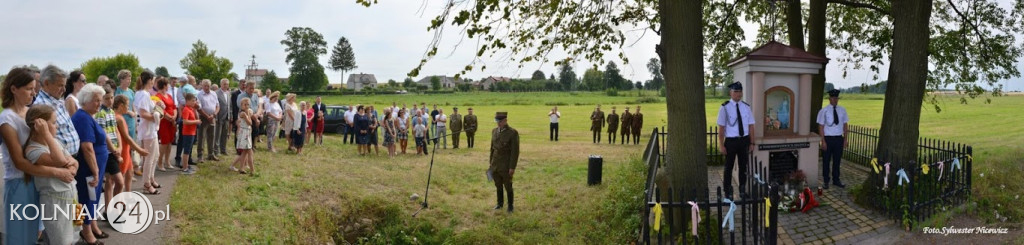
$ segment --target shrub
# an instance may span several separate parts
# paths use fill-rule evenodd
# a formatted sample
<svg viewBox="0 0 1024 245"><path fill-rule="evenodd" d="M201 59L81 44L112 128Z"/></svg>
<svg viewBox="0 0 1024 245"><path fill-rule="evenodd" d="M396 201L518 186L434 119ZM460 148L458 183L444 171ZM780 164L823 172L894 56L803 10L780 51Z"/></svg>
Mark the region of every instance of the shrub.
<svg viewBox="0 0 1024 245"><path fill-rule="evenodd" d="M613 88L609 88L604 92L609 96L618 96L618 90Z"/></svg>

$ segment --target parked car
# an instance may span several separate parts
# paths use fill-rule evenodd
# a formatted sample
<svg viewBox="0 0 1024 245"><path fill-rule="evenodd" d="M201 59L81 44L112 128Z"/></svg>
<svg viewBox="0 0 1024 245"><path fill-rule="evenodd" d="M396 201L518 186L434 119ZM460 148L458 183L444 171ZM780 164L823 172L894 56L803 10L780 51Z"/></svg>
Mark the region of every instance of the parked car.
<svg viewBox="0 0 1024 245"><path fill-rule="evenodd" d="M327 106L324 121L324 130L327 132L333 132L338 134L342 134L344 129L343 125L345 124L344 114L349 108L349 106Z"/></svg>

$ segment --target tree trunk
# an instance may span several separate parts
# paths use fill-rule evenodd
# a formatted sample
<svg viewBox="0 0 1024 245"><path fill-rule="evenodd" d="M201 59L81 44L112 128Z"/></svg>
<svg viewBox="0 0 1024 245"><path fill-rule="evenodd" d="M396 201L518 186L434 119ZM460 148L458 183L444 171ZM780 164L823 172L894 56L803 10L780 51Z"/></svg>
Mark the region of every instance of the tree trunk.
<svg viewBox="0 0 1024 245"><path fill-rule="evenodd" d="M704 196L708 185L706 158L706 118L693 115L705 115L705 96L703 91L704 66L703 62L702 1L661 0L659 6L661 21L661 43L657 49L662 64L666 88L666 100L668 112L668 121L665 165L670 181L670 187L677 191L685 191L683 197L688 200L694 200L692 190L698 191L698 196ZM685 227L683 222L689 221L689 212L676 212L677 216L675 227ZM673 233L677 234L683 229L672 229Z"/></svg>
<svg viewBox="0 0 1024 245"><path fill-rule="evenodd" d="M787 12L786 17L789 41L789 45L793 47L805 50L802 19L802 9L800 0L787 0Z"/></svg>
<svg viewBox="0 0 1024 245"><path fill-rule="evenodd" d="M822 57L826 57L826 11L827 3L823 0L810 0L810 10L807 23L808 35L808 52ZM827 65L824 65L816 75L812 76L811 93L811 102L810 121L806 122L801 122L810 125L811 132L818 132L818 124L816 123L817 113L821 110L823 103L824 88L826 80L825 72Z"/></svg>
<svg viewBox="0 0 1024 245"><path fill-rule="evenodd" d="M917 142L919 134L919 124L928 70L929 24L932 8L932 0L901 0L894 1L892 6L893 30L893 45L881 127L879 133L879 141L875 153L879 158L879 162L894 160L892 162L896 169L908 167L907 162L917 159ZM865 186L877 185L880 175L868 175L872 176L865 181ZM865 188L866 193L878 188Z"/></svg>

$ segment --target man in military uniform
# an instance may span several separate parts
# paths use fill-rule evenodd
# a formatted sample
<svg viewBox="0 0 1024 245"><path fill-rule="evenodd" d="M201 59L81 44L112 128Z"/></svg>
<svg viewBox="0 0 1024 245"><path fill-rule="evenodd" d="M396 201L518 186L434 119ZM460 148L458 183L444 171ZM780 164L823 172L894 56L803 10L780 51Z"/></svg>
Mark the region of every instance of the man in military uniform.
<svg viewBox="0 0 1024 245"><path fill-rule="evenodd" d="M635 112L632 116L632 129L633 143L635 144L639 144L641 132L643 121L643 114L641 114L640 109L641 109L639 105L638 105Z"/></svg>
<svg viewBox="0 0 1024 245"><path fill-rule="evenodd" d="M616 107L613 105L611 113L607 116L606 123L607 121L608 131L607 129L608 134L609 144L613 144L615 142L617 130L618 130L619 116L616 112Z"/></svg>
<svg viewBox="0 0 1024 245"><path fill-rule="evenodd" d="M823 171L824 189L828 189L831 181L837 187L843 188L846 186L840 180L840 166L843 149L847 144L846 137L848 133L848 129L847 124L849 120L847 113L844 107L838 105L840 90L833 89L828 92L830 104L819 111L816 121L819 125L819 134L822 138L820 147L824 150L823 156Z"/></svg>
<svg viewBox="0 0 1024 245"><path fill-rule="evenodd" d="M473 148L475 143L475 133L477 130L477 117L473 113L473 108L469 107L468 110L468 115L464 116L462 128L465 130L467 138L467 148Z"/></svg>
<svg viewBox="0 0 1024 245"><path fill-rule="evenodd" d="M504 192L507 192L508 203L507 212L512 214L513 210L514 196L512 182L519 155L519 135L517 131L509 126L507 122L507 112L496 112L495 119L497 123L497 127L492 130L492 140L489 160L490 164L488 172L493 179L496 188L497 200L497 204L493 209L498 210L502 208L504 203Z"/></svg>
<svg viewBox="0 0 1024 245"><path fill-rule="evenodd" d="M629 107L627 106L621 116L620 115L621 121L621 128L620 130L621 134L621 138L620 145L630 141L630 135L632 124L632 116L629 111Z"/></svg>
<svg viewBox="0 0 1024 245"><path fill-rule="evenodd" d="M603 126L605 117L603 112L600 109L600 104L598 104L595 109L595 110L590 117L592 121L592 126L590 129L593 133L593 143L599 143L601 139L601 130Z"/></svg>
<svg viewBox="0 0 1024 245"><path fill-rule="evenodd" d="M732 173L734 164L739 165L739 181L741 196L746 195L745 191L747 174L748 153L753 150L754 146L754 119L749 105L741 100L743 95L741 83L737 83L729 84L731 100L724 102L720 108L717 121L718 127L719 150L725 155L725 170L723 178L723 186L727 197L732 197ZM738 163L733 162L738 158Z"/></svg>
<svg viewBox="0 0 1024 245"><path fill-rule="evenodd" d="M452 136L453 145L453 149L459 148L459 139L461 132L463 129L463 116L458 113L458 108L453 106L453 114L448 115L449 124Z"/></svg>

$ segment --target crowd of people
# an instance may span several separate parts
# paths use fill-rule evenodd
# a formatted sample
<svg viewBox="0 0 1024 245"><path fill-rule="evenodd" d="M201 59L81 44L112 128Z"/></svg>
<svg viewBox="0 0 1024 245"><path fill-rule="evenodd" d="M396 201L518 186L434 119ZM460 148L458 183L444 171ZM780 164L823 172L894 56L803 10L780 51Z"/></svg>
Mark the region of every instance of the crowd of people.
<svg viewBox="0 0 1024 245"><path fill-rule="evenodd" d="M430 155L429 145L434 143L437 148L448 149L448 138L451 138L453 150L459 148L461 135L464 131L466 135L466 147L474 148L475 136L478 126L477 118L471 107L467 109L467 115L459 114L459 107L453 107L451 115L446 113L434 103L432 111L427 107L426 103L414 104L409 109L405 103L400 107L393 101L392 105L379 112L374 106L354 105L349 105L343 116L345 121L342 126L343 144L358 144L358 155L366 155L372 153L379 156L380 144L386 148L389 157L394 157L400 154L407 154L409 135L413 137L416 154Z"/></svg>
<svg viewBox="0 0 1024 245"><path fill-rule="evenodd" d="M263 142L261 135L266 135L267 150L275 152L273 141L279 137L287 138L290 153L301 154L304 145L311 142L322 146L325 108L317 96L315 103L297 102L295 94L288 94L280 101L280 92L259 92L253 83L240 82L238 90L232 90L226 78L215 84L208 79L198 80L194 76L160 77L149 71L133 76L129 70L121 70L114 81L103 75L90 83L82 71L67 72L56 66L50 65L41 70L24 67L11 69L0 86L3 110L0 114L0 153L3 157L3 207L23 207L31 205L39 208L4 209L0 230L0 244L34 244L44 238L51 244L71 244L76 240L75 225L82 226L77 238L88 244L103 244L98 240L109 237L94 221L105 205L98 205L101 200L109 200L116 194L132 190L133 182L141 181L143 194L159 195L161 186L155 178L155 171L179 171L186 175L195 174L204 161L219 161L228 155L228 136L235 131L235 160L229 169L244 174L254 174L253 158L254 142ZM70 212L74 215L56 215L54 220L28 219L12 219L12 215L34 217L41 212L50 214L56 211ZM399 128L385 126L388 133ZM384 142L395 142L393 136ZM395 121L389 117L383 121Z"/></svg>
<svg viewBox="0 0 1024 245"><path fill-rule="evenodd" d="M52 64L41 70L25 67L11 69L0 86L3 111L0 115L0 152L4 166L3 206L32 205L84 211L86 217L77 221L69 217L50 221L12 219L12 210L4 209L0 230L1 244L33 244L45 234L51 244L71 244L75 239L73 223L80 221L82 228L77 237L88 244L103 244L98 240L108 237L94 221L100 201L131 190L134 182L141 180L142 194L159 195L161 186L155 178L155 172L179 171L185 175L194 175L205 161L219 161L228 155L228 136L234 133L234 159L228 169L243 174L254 174L253 154L258 145L265 144L267 152L276 153L275 140L285 139L290 153L301 154L306 144L323 145L326 108L318 95L312 103L296 101L296 95L257 89L256 84L240 80L237 89L231 89L229 79L221 79L218 84L188 75L181 77L160 77L149 71L134 76L130 70L120 70L114 80L100 75L95 82L89 82L82 71L66 72ZM380 144L385 147L390 158L406 153L412 136L416 155L430 155L432 148L447 149L449 137L453 148L460 148L462 132L466 135L465 147L474 148L478 122L471 106L463 116L457 107L452 107L450 115L435 104L430 108L423 102L409 106L394 103L378 111L373 105L349 105L344 116L342 144L358 144L358 155L380 155ZM637 105L635 113L626 112L621 116L623 144L631 140L638 145L642 116ZM606 121L609 128L609 143L613 143L620 116L614 111L606 118L598 106L593 115L595 143L600 141L600 132ZM558 124L561 114L555 106L548 114L551 124L550 140L558 141ZM36 210L15 210L31 217ZM500 122L508 115L500 111L495 120ZM503 140L519 140L517 134ZM508 185L510 212L512 194Z"/></svg>

